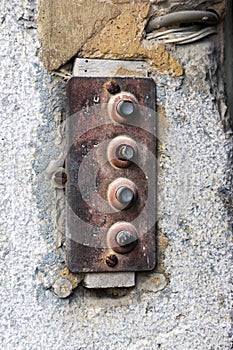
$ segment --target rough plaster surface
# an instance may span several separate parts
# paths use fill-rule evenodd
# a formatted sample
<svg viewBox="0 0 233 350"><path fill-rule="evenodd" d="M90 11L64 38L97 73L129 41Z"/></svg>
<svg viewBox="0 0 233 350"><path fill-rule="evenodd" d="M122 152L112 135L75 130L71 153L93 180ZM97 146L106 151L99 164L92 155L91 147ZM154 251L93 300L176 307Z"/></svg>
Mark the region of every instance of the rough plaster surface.
<svg viewBox="0 0 233 350"><path fill-rule="evenodd" d="M172 79L165 75L154 74L158 87L158 102L164 118L164 133L160 134L159 219L159 228L170 240L165 256L165 268L169 278L169 283L155 273L148 278L138 278L137 289L126 290L88 291L81 287L77 288L70 299L56 299L51 288L59 271L63 278L68 276L61 247L63 238L55 227L55 203L59 193L50 185L52 162L60 153L59 146L58 127L61 116L64 112L64 80L49 74L42 67L38 57L39 45L34 20L36 2L27 0L4 0L0 2L1 22L0 38L1 48L1 145L1 254L1 283L0 287L1 307L0 336L3 349L120 349L163 349L228 350L232 348L231 305L231 247L231 209L229 175L230 167L229 162L232 149L231 131L224 132L215 97L216 83L210 72L216 76L216 51L210 39L201 44L178 49L175 54L186 69L185 79ZM78 280L73 280L74 285L78 285Z"/></svg>

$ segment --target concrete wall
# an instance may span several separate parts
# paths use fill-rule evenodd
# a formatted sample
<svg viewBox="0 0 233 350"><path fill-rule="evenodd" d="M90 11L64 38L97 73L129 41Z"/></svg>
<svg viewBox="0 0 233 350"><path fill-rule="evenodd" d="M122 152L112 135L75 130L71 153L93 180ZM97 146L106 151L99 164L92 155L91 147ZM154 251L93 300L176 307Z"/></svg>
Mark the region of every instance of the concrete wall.
<svg viewBox="0 0 233 350"><path fill-rule="evenodd" d="M56 74L45 71L38 57L40 45L34 20L38 5L32 0L2 0L0 4L1 84L1 220L1 283L0 287L1 307L0 338L3 349L146 349L164 349L227 350L232 348L231 292L232 262L232 227L231 174L232 134L226 122L221 66L221 35L184 47L171 48L172 54L185 69L185 74L179 78L153 70L152 74L157 83L160 128L159 221L159 235L168 238L168 243L163 260L164 270L138 276L137 288L117 290L91 291L79 286L81 277L69 274L66 269L63 224L57 220L64 205L63 191L51 186L51 175L58 164L57 160L62 152L63 132L60 123L64 115L66 75L63 70ZM72 283L73 293L69 298L61 299L54 296L54 286L61 277Z"/></svg>

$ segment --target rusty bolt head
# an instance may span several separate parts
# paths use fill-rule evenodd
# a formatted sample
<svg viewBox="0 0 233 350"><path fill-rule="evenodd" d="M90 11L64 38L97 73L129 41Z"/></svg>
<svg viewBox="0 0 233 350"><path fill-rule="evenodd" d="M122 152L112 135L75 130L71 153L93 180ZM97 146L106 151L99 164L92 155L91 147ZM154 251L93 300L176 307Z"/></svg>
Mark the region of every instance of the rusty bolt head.
<svg viewBox="0 0 233 350"><path fill-rule="evenodd" d="M130 231L124 230L121 231L120 230L116 236L116 240L117 244L121 247L124 247L129 245L135 241L135 238Z"/></svg>
<svg viewBox="0 0 233 350"><path fill-rule="evenodd" d="M64 188L66 183L68 179L67 180L67 175L64 169L60 168L62 169L57 170L53 175L52 177L52 181L54 185L55 186L59 188Z"/></svg>
<svg viewBox="0 0 233 350"><path fill-rule="evenodd" d="M66 279L64 279L60 278L62 279L57 280L53 286L54 290L54 294L59 298L67 298L72 292L72 285L70 281Z"/></svg>
<svg viewBox="0 0 233 350"><path fill-rule="evenodd" d="M113 95L119 93L121 91L120 86L115 82L117 81L111 80L105 84L105 87L108 92Z"/></svg>
<svg viewBox="0 0 233 350"><path fill-rule="evenodd" d="M106 264L110 267L115 267L118 263L118 259L116 255L114 254L109 255L106 259Z"/></svg>

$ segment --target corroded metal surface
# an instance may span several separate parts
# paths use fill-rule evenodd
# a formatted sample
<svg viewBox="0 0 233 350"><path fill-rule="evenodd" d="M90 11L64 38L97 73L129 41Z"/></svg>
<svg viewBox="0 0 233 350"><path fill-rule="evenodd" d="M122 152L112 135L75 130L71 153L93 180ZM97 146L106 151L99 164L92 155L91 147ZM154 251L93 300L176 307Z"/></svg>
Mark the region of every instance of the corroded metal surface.
<svg viewBox="0 0 233 350"><path fill-rule="evenodd" d="M115 96L106 89L110 78L75 78L69 80L67 92L68 105L67 122L67 139L68 143L66 165L68 181L66 185L67 205L67 257L70 270L74 272L121 271L138 271L154 269L156 261L156 244L155 233L156 211L156 126L155 103L155 85L152 79L144 78L115 78L115 82L120 88L121 92L128 92L134 95L138 103L138 114L132 118L120 123L113 120L109 114L109 102ZM126 254L118 254L111 249L107 238L107 234L112 225L121 221L131 223L138 232L138 242L134 249ZM118 178L126 178L133 182L138 190L137 199L133 205L121 211L114 208L108 201L108 186ZM121 135L133 139L137 144L138 149L137 156L130 162L128 167L117 168L109 159L108 147L112 140ZM109 258L113 254L116 258L113 264L109 264Z"/></svg>

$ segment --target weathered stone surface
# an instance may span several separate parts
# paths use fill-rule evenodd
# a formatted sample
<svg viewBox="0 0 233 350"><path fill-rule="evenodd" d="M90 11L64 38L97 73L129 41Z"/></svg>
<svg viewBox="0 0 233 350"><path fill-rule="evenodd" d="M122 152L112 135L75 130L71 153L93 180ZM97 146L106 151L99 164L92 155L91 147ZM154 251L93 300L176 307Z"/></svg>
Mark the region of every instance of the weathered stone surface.
<svg viewBox="0 0 233 350"><path fill-rule="evenodd" d="M80 49L87 39L97 32L111 19L117 16L121 12L116 5L106 2L96 0L93 7L93 0L79 0L75 1L71 0L39 0L39 9L37 22L41 45L41 59L45 67L49 70L53 70L58 68L72 58Z"/></svg>
<svg viewBox="0 0 233 350"><path fill-rule="evenodd" d="M125 0L116 0L111 2L95 1L94 7L92 0L82 1L62 0L58 2L51 0L50 1L40 0L39 3L38 26L41 44L41 59L47 69L52 70L59 68L76 54L80 57L122 59L143 59L148 60L151 65L160 72L171 73L177 76L183 75L183 71L179 63L169 55L164 46L149 45L147 41L143 42L144 30L149 15L150 7L150 0L144 0L133 1Z"/></svg>
<svg viewBox="0 0 233 350"><path fill-rule="evenodd" d="M163 45L150 45L145 41L144 45L142 45L142 38L150 7L150 3L139 2L134 5L128 4L122 7L122 12L118 17L106 24L106 26L98 33L89 40L87 42L83 47L79 57L119 59L145 59L149 61L154 68L163 73L172 73L173 75L180 76L183 74L183 70L179 63L173 58L169 54Z"/></svg>
<svg viewBox="0 0 233 350"><path fill-rule="evenodd" d="M208 1L201 0L197 1L189 0L184 4L179 1L175 0L168 1L164 0L158 0L154 1L144 0L133 1L129 0L114 0L110 1L95 0L95 7L92 0L62 0L58 1L52 0L39 0L38 28L41 42L41 59L45 67L49 70L57 69L68 61L77 54L81 57L121 59L145 59L158 71L162 73L170 73L175 76L179 76L183 75L183 70L180 64L167 51L164 46L160 45L157 46L149 44L146 40L142 41L145 25L149 17L154 16L160 16L169 12L175 11L197 9L212 9L218 12L221 17L224 14L225 2L220 0Z"/></svg>
<svg viewBox="0 0 233 350"><path fill-rule="evenodd" d="M123 55L125 59L135 57L137 56L140 45L150 6L149 2L145 3L140 2L134 5L129 4L122 6L122 12L116 19L111 21L98 33L89 40L82 50L82 54L93 57L118 58Z"/></svg>

